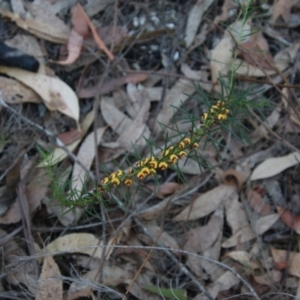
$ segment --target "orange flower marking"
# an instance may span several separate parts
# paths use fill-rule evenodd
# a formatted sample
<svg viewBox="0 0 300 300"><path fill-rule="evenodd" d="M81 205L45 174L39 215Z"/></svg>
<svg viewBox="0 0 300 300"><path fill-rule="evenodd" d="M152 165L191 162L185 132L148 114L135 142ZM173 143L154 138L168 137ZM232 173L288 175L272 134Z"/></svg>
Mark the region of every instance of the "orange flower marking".
<svg viewBox="0 0 300 300"><path fill-rule="evenodd" d="M180 159L188 154L184 151L180 151L178 155L179 159Z"/></svg>
<svg viewBox="0 0 300 300"><path fill-rule="evenodd" d="M120 180L116 177L111 180L111 182L115 185L113 186L118 186L120 184Z"/></svg>
<svg viewBox="0 0 300 300"><path fill-rule="evenodd" d="M124 182L126 186L131 186L132 184L132 179L126 179Z"/></svg>
<svg viewBox="0 0 300 300"><path fill-rule="evenodd" d="M173 153L170 157L170 160L168 160L172 163L176 163L178 159L178 158L179 157L174 154Z"/></svg>
<svg viewBox="0 0 300 300"><path fill-rule="evenodd" d="M191 142L190 138L186 138L182 141L187 145L189 145Z"/></svg>
<svg viewBox="0 0 300 300"><path fill-rule="evenodd" d="M194 148L198 148L199 144L198 146L198 143L195 143L191 146Z"/></svg>
<svg viewBox="0 0 300 300"><path fill-rule="evenodd" d="M159 165L158 165L161 170L166 170L168 168L168 164L165 162L160 162Z"/></svg>

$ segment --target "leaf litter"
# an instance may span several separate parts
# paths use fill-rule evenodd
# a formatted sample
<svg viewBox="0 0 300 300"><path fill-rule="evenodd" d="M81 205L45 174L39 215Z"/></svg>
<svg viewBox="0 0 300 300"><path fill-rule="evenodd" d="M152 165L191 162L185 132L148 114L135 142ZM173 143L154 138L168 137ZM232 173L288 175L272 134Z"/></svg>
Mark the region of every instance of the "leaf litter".
<svg viewBox="0 0 300 300"><path fill-rule="evenodd" d="M0 201L3 208L0 223L11 226L0 232L3 252L5 292L16 291L29 299L76 299L100 296L100 286L110 300L133 296L139 299L208 299L223 299L249 292L242 277L250 284L252 295L265 296L265 290L287 300L280 290L299 297L298 245L295 241L299 231L299 141L297 128L299 124L299 35L297 31L298 1L271 1L254 6L264 23L253 15L244 23L239 18L242 11L236 1L188 1L174 6L170 1L154 4L88 0L82 6L74 1L36 1L32 2L10 1L10 6L1 5L0 12L2 18L0 32L4 43L34 57L41 65L36 73L0 65L0 87L2 99L18 112L17 118L0 106L0 175ZM59 172L68 171L62 181L71 183L63 186L66 196L75 188L80 194L86 185L90 192L86 197L96 197L97 184L107 175L122 169L127 170L140 158L160 153L165 141L162 131L174 143L180 130L190 132L192 126L184 118L188 114L200 128L199 117L207 108L207 103L194 101L196 97L219 100L225 84L230 84L232 69L237 73L236 83L244 100L253 103L268 101L269 105L240 121L248 132L249 142L240 134L213 133L214 146L208 145L208 136L200 142L196 158L178 162L178 168L159 173L156 180L148 179L130 190L124 187L114 189L112 198L103 198L94 205L90 204L67 211L58 199L52 199L53 189L46 166L58 167ZM24 185L28 212L23 211L16 198L21 196L15 192L8 206L6 192L10 174L9 168L24 147L24 140L32 142L34 137L37 142L22 155L20 171L27 174L18 179L19 186ZM23 116L59 138L69 152L60 147L53 148L53 141L23 122L19 116ZM37 144L50 155L35 164ZM33 246L26 242L29 233L33 236ZM27 162L32 163L30 174L25 172ZM251 95L252 89L259 90L259 97ZM87 170L96 176L90 179ZM247 1L240 1L240 5L247 5ZM72 153L77 160L69 160ZM151 147L153 141L160 146ZM226 152L220 149L226 144Z"/></svg>

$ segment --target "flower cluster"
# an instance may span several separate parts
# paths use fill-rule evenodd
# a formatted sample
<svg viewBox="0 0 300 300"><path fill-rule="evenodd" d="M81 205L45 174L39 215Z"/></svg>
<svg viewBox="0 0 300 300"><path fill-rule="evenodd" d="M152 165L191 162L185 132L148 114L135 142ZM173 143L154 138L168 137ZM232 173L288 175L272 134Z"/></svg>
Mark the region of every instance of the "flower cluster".
<svg viewBox="0 0 300 300"><path fill-rule="evenodd" d="M201 127L194 132L187 134L177 143L163 150L160 156L153 156L145 158L137 162L127 171L119 170L102 179L99 189L102 193L108 191L114 186L116 186L123 184L127 186L131 186L134 179L142 180L149 176L156 174L160 170L165 170L176 163L180 159L187 156L188 152L198 147L198 143L201 137L205 135L210 127L218 123L227 119L229 112L225 101L219 101L206 112L202 116L200 121Z"/></svg>

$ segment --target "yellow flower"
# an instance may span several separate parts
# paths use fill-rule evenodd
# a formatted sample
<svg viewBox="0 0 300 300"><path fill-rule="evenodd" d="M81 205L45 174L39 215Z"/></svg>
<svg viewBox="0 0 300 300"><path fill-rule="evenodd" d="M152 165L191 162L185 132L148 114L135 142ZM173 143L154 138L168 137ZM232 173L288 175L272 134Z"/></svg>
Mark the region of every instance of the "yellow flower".
<svg viewBox="0 0 300 300"><path fill-rule="evenodd" d="M150 159L151 158L146 158L142 160L142 165L144 165L148 163Z"/></svg>
<svg viewBox="0 0 300 300"><path fill-rule="evenodd" d="M180 149L184 148L185 144L182 140L178 145L179 150Z"/></svg>
<svg viewBox="0 0 300 300"><path fill-rule="evenodd" d="M217 107L219 107L223 105L223 102L222 101L218 101L216 104Z"/></svg>
<svg viewBox="0 0 300 300"><path fill-rule="evenodd" d="M152 168L149 169L150 173L151 174L156 174L156 170Z"/></svg>
<svg viewBox="0 0 300 300"><path fill-rule="evenodd" d="M150 173L149 168L145 167L139 172L141 172L145 175L149 175Z"/></svg>
<svg viewBox="0 0 300 300"><path fill-rule="evenodd" d="M131 186L132 184L132 179L126 179L124 182L126 186Z"/></svg>
<svg viewBox="0 0 300 300"><path fill-rule="evenodd" d="M141 180L145 178L145 174L143 172L139 172L137 175L137 177Z"/></svg>
<svg viewBox="0 0 300 300"><path fill-rule="evenodd" d="M208 116L208 113L204 113L202 116L202 120L206 120Z"/></svg>
<svg viewBox="0 0 300 300"><path fill-rule="evenodd" d="M227 115L225 114L219 114L217 118L219 119L217 120L226 120L227 119Z"/></svg>
<svg viewBox="0 0 300 300"><path fill-rule="evenodd" d="M117 176L121 176L123 173L123 171L122 170L118 170L116 173Z"/></svg>
<svg viewBox="0 0 300 300"><path fill-rule="evenodd" d="M149 163L149 164L152 168L156 169L158 164L156 160L151 160Z"/></svg>
<svg viewBox="0 0 300 300"><path fill-rule="evenodd" d="M215 111L216 109L217 111L218 107L217 105L213 105L212 107Z"/></svg>
<svg viewBox="0 0 300 300"><path fill-rule="evenodd" d="M158 165L161 170L166 170L168 168L168 164L165 162L160 162L159 165Z"/></svg>
<svg viewBox="0 0 300 300"><path fill-rule="evenodd" d="M114 185L115 186L116 186L120 184L120 180L116 177L111 180L111 181Z"/></svg>
<svg viewBox="0 0 300 300"><path fill-rule="evenodd" d="M106 184L111 180L107 177L106 177L104 178L103 178L101 182L104 184Z"/></svg>
<svg viewBox="0 0 300 300"><path fill-rule="evenodd" d="M191 142L190 138L186 138L182 141L187 145L189 145Z"/></svg>
<svg viewBox="0 0 300 300"><path fill-rule="evenodd" d="M173 153L170 157L169 161L172 163L176 163L178 159L178 157L174 154Z"/></svg>
<svg viewBox="0 0 300 300"><path fill-rule="evenodd" d="M109 179L112 180L115 178L116 178L116 173L114 172L110 174Z"/></svg>
<svg viewBox="0 0 300 300"><path fill-rule="evenodd" d="M198 146L198 143L193 143L192 147L194 148L198 148L199 144Z"/></svg>
<svg viewBox="0 0 300 300"><path fill-rule="evenodd" d="M180 159L188 154L184 151L180 151L178 155L179 159Z"/></svg>

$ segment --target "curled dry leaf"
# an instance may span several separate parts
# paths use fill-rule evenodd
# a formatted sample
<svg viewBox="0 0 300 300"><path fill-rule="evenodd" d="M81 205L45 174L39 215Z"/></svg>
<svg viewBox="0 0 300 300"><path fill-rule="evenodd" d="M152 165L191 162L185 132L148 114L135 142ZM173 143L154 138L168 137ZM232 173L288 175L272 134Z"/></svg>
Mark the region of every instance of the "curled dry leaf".
<svg viewBox="0 0 300 300"><path fill-rule="evenodd" d="M294 152L290 154L285 156L267 159L255 168L251 176L251 181L256 180L272 177L280 173L286 169L296 165L299 164L300 158L300 153L298 152Z"/></svg>
<svg viewBox="0 0 300 300"><path fill-rule="evenodd" d="M287 270L288 274L300 277L300 253L283 250L278 250L272 247L271 249L272 255L276 264L280 264L283 263L287 265L288 266Z"/></svg>
<svg viewBox="0 0 300 300"><path fill-rule="evenodd" d="M292 212L279 206L276 206L278 213L280 216L280 218L286 226L294 230L299 234L300 234L300 216L298 215L293 214Z"/></svg>
<svg viewBox="0 0 300 300"><path fill-rule="evenodd" d="M18 80L33 89L36 93L40 95L43 100L45 105L52 111L57 110L66 115L72 118L77 122L79 121L79 106L78 99L74 91L66 84L58 78L35 73L15 68L11 68L0 66L0 72L5 74Z"/></svg>
<svg viewBox="0 0 300 300"><path fill-rule="evenodd" d="M228 185L235 184L236 184L239 192L241 190L246 179L244 175L240 172L236 170L232 169L227 169L223 174L223 179L225 184L230 184Z"/></svg>
<svg viewBox="0 0 300 300"><path fill-rule="evenodd" d="M209 214L215 210L223 203L232 197L237 193L235 186L231 185L225 185L223 184L205 193L199 197L194 201L172 220L177 221L181 221L194 220L205 216Z"/></svg>
<svg viewBox="0 0 300 300"><path fill-rule="evenodd" d="M89 170L91 166L94 158L97 147L97 145L95 145L95 134L96 134L98 145L101 141L102 137L106 129L106 127L102 127L97 129L96 133L92 132L86 137L81 146L78 152L77 157L80 162ZM86 174L82 167L75 163L73 170L72 177L72 189L76 190L80 192L81 192L86 178Z"/></svg>
<svg viewBox="0 0 300 300"><path fill-rule="evenodd" d="M51 256L46 256L44 260L42 269L40 277L38 283L38 288L35 297L36 300L44 299L55 300L63 300L63 288L62 279L58 278L62 275L61 274L58 266L54 260Z"/></svg>

